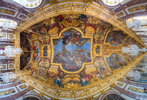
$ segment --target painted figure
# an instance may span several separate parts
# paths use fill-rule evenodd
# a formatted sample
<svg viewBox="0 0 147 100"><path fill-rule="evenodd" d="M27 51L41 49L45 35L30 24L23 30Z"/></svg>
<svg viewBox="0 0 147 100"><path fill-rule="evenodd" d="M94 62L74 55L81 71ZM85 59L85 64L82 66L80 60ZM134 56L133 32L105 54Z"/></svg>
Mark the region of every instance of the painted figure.
<svg viewBox="0 0 147 100"><path fill-rule="evenodd" d="M113 72L113 68L114 69L122 68L125 64L126 65L125 61L121 58L123 57L117 54L113 54L109 57L106 57L106 60L108 65Z"/></svg>
<svg viewBox="0 0 147 100"><path fill-rule="evenodd" d="M124 35L122 31L110 31L108 34L107 38L106 39L106 43L110 43L112 46L119 46L117 45L122 44L123 41L126 36L125 33Z"/></svg>
<svg viewBox="0 0 147 100"><path fill-rule="evenodd" d="M87 62L91 62L91 54L90 56L91 48L91 44L90 39L86 38L82 38L82 36L80 32L75 29L72 28L62 33L62 35L60 39L55 39L53 40L54 46L54 58L53 62L56 63L61 63L64 70L71 71L71 72L78 71L80 68L81 70L82 65L85 61L85 63Z"/></svg>
<svg viewBox="0 0 147 100"><path fill-rule="evenodd" d="M88 81L84 78L80 79L82 80L81 85L84 86L88 85Z"/></svg>
<svg viewBox="0 0 147 100"><path fill-rule="evenodd" d="M34 50L33 59L34 61L38 61L39 59L40 52L39 54L40 51L38 41L35 41L33 47L32 45L33 52Z"/></svg>
<svg viewBox="0 0 147 100"><path fill-rule="evenodd" d="M96 66L97 70L100 75L100 76L104 78L106 75L110 75L110 73L105 63L103 58L99 56L97 56L94 61L94 65Z"/></svg>

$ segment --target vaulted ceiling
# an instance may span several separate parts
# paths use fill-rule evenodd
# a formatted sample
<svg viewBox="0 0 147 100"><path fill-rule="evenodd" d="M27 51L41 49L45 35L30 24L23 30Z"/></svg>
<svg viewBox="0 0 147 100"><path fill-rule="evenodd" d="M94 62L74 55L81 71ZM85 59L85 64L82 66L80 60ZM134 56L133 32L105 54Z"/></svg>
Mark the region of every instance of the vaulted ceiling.
<svg viewBox="0 0 147 100"><path fill-rule="evenodd" d="M129 47L129 45L136 45L140 48L147 48L147 0L24 0L23 2L20 0L0 0L0 56L0 88L4 88L0 92L0 99L6 97L8 100L12 96L16 99L17 98L23 95L23 99L28 94L35 94L47 99L57 98L55 99L74 98L82 99L85 98L93 99L95 98L99 100L107 99L105 91L112 93L108 98L112 98L114 96L112 91L114 90L118 91L119 95L122 93L127 96L122 96L128 98L137 98L138 91L144 91L141 93L145 93L143 88L147 88L146 81L146 77L139 76L146 74L147 56L141 61L142 63L136 66L145 54L145 52L141 52L134 56L123 53L122 47ZM22 49L22 54L15 57L12 57L1 52L9 45ZM5 80L4 87L1 78L6 79L9 77L16 80ZM134 79L136 72L140 79ZM145 98L147 96L140 96L141 98ZM128 76L124 75L129 71ZM8 85L8 83L14 83L15 84ZM11 75L4 74L8 72ZM10 72L15 72L15 75ZM18 78L15 77L17 73ZM115 97L120 99L121 97ZM140 90L139 86L142 87Z"/></svg>

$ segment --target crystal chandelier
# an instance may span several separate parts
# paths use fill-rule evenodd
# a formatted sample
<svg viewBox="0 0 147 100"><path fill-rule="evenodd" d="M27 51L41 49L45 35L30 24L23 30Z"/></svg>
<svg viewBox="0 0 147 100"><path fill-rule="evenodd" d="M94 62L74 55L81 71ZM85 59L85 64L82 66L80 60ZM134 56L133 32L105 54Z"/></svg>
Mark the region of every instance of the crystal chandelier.
<svg viewBox="0 0 147 100"><path fill-rule="evenodd" d="M141 73L138 71L132 71L134 70L131 71L127 73L127 77L131 77L134 78L132 79L136 81L140 80L141 76Z"/></svg>
<svg viewBox="0 0 147 100"><path fill-rule="evenodd" d="M3 30L8 30L9 28L9 21L7 20L3 22L3 27L2 25Z"/></svg>
<svg viewBox="0 0 147 100"><path fill-rule="evenodd" d="M21 54L22 50L20 48L16 48L13 46L6 46L4 50L0 50L0 54L4 54L3 53L8 57L15 57L17 55Z"/></svg>
<svg viewBox="0 0 147 100"><path fill-rule="evenodd" d="M128 19L126 22L128 28L132 28L135 29L140 28L141 24L141 21L137 19Z"/></svg>
<svg viewBox="0 0 147 100"><path fill-rule="evenodd" d="M122 53L128 53L128 55L134 56L138 55L139 52L146 52L147 50L147 49L143 48L144 49L139 49L137 45L130 45L127 47L123 47L122 49Z"/></svg>
<svg viewBox="0 0 147 100"><path fill-rule="evenodd" d="M11 81L16 79L17 77L15 73L11 72L7 72L2 74L3 78L2 76L4 83L10 83Z"/></svg>
<svg viewBox="0 0 147 100"><path fill-rule="evenodd" d="M9 19L0 18L0 28L1 26L3 31L4 30L16 29L17 25L17 22Z"/></svg>

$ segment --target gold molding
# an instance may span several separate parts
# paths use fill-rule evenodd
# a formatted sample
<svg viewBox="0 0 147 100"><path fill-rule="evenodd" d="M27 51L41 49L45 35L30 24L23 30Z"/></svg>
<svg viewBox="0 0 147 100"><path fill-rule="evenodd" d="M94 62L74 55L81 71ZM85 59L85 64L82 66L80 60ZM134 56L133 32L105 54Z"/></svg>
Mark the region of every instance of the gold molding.
<svg viewBox="0 0 147 100"><path fill-rule="evenodd" d="M93 64L93 55L92 57L93 51L92 53L93 49L92 51L93 46L92 48L93 44L92 40L93 42L93 37L88 36L84 36L83 32L78 28L74 27L69 27L64 29L59 33L59 36L53 37L51 37L51 45L53 46L53 39L59 39L64 31L65 31L71 28L75 29L81 33L83 39L84 38L89 38L91 41L91 48L90 46L91 50L91 62L87 63L83 63L81 69L79 69L79 70L74 72L70 72L65 70L60 63L53 63L54 52L54 48L52 47L52 58L51 56L52 60L51 58L51 64L54 65L60 66L61 70L65 72L66 73L70 73L70 74L74 73L72 74L79 73L84 69L85 65Z"/></svg>
<svg viewBox="0 0 147 100"><path fill-rule="evenodd" d="M46 82L42 82L35 79L29 75L31 73L24 71L20 71L20 56L18 55L15 59L15 72L20 79L26 81L26 83L33 87L42 93L42 95L46 95L52 98L61 99L66 99L73 98L80 99L87 98L91 96L97 95L99 93L103 90L107 88L112 84L122 77L130 70L143 58L145 54L142 55L135 59L136 60L131 62L126 66L125 66L121 69L116 71L112 76L106 78L101 81L96 82L91 85L85 86L84 87L67 89L66 88L54 87L50 85ZM121 22L114 17L115 16L110 15L108 11L98 5L94 4L96 3L89 4L77 2L69 2L65 3L58 4L55 6L50 6L50 5L38 12L32 17L25 22L18 26L15 32L16 33L15 46L18 48L20 48L20 32L21 32L33 25L45 19L47 19L50 17L56 16L62 14L73 14L73 13L77 14L81 14L81 13L94 16L112 24L113 25L117 27L124 32L132 37L137 41L144 45L142 41L136 36L134 32L127 28L127 26L122 22Z"/></svg>
<svg viewBox="0 0 147 100"><path fill-rule="evenodd" d="M138 38L133 31L128 28L127 28L126 24L122 21L120 21L115 17L110 14L109 11L108 11L104 8L99 5L95 2L90 3L78 2L65 2L67 3L63 2L65 3L59 3L55 5L49 5L36 13L25 22L19 25L16 30L18 31L15 33L19 33L33 25L39 22L49 18L50 17L56 16L62 14L79 14L84 13L82 14L90 15L94 16L111 24L118 28L135 39L135 40L139 42L143 45L145 44L141 41L142 40Z"/></svg>
<svg viewBox="0 0 147 100"><path fill-rule="evenodd" d="M114 73L112 74L115 74L99 82L93 83L93 85L89 85L84 87L78 88L64 89L66 88L53 87L49 85L49 84L45 82L41 82L31 77L30 78L29 72L20 71L19 69L19 71L17 70L15 71L18 77L22 80L26 81L26 83L30 84L28 85L33 87L37 90L50 97L56 98L58 99L65 98L63 99L70 98L74 98L78 99L79 97L79 99L86 98L92 96L93 96L99 93L103 90L107 88L112 84L118 80L118 79L123 78L126 73L134 67L145 55L145 54L142 55L135 60L135 62L133 61L126 66L125 65L122 69L118 70ZM58 92L61 91L63 91L57 95L55 94ZM18 67L20 66L15 66Z"/></svg>

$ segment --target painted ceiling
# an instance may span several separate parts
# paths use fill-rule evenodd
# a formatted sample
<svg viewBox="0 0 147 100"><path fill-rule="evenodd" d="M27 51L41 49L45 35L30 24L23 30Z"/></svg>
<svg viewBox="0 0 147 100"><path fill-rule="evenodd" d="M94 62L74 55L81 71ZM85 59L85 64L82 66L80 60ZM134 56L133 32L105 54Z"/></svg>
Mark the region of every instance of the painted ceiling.
<svg viewBox="0 0 147 100"><path fill-rule="evenodd" d="M32 26L21 32L20 39L21 39L20 44L23 52L20 58L21 64L20 68L22 72L27 74L26 76L30 78L28 82L32 80L33 82L35 79L36 84L47 85L49 89L56 89L59 91L64 90L64 89L69 91L72 90L78 90L84 87L93 87L97 84L98 85L103 82L124 71L125 68L129 67L130 62L132 62L138 57L142 55L142 51L136 56L131 56L127 54L122 54L122 47L126 47L134 44L141 48L142 48L142 45L122 31L116 28L112 25L93 16L82 14L63 14L53 17L49 18L38 23Z"/></svg>
<svg viewBox="0 0 147 100"><path fill-rule="evenodd" d="M58 99L80 99L92 97L93 98L98 97L99 94L105 94L105 90L109 90L109 88L114 86L115 82L122 79L128 71L130 71L145 54L142 52L135 56L130 56L129 54L121 52L123 47L129 47L129 45L137 45L140 49L146 46L144 44L136 35L132 30L127 27L125 20L129 18L133 20L132 16L142 15L146 14L146 0L124 0L120 3L114 6L106 4L102 1L108 1L106 0L40 0L42 1L38 7L34 8L27 8L23 6L13 2L9 2L9 0L0 0L0 14L1 18L11 19L17 22L18 26L14 32L15 34L15 38L14 43L16 48L21 48L23 52L20 56L18 54L13 60L15 67L15 72L22 83L28 84L28 90L35 90L40 92L39 96L45 96ZM137 70L133 69L130 76L127 76L128 80L139 81L131 75ZM0 30L4 31L3 27L4 23L0 26ZM39 0L25 0L28 1L41 1ZM144 77L141 78L141 82L144 82ZM134 91L134 88L127 88L129 89ZM122 84L118 84L122 86Z"/></svg>

